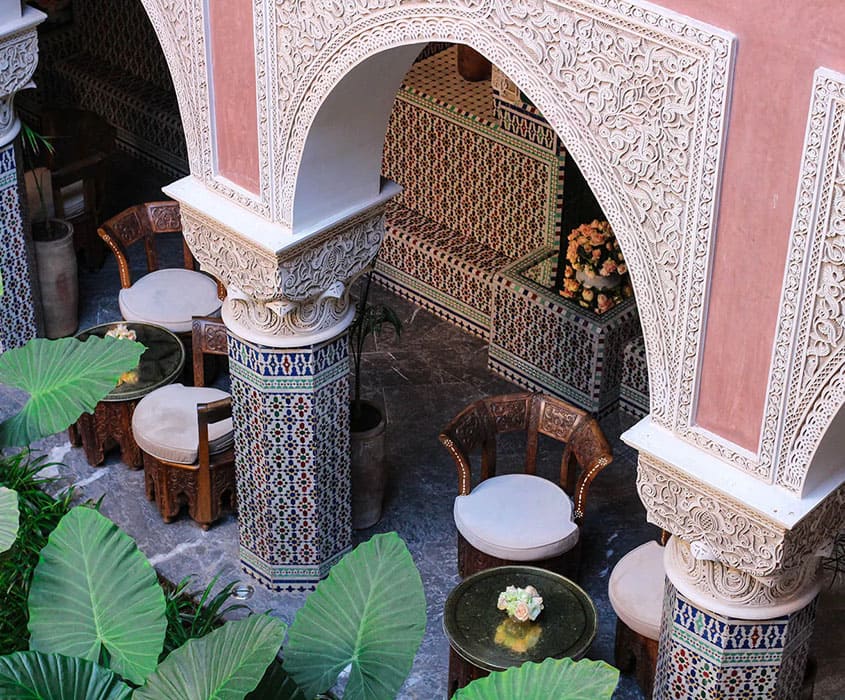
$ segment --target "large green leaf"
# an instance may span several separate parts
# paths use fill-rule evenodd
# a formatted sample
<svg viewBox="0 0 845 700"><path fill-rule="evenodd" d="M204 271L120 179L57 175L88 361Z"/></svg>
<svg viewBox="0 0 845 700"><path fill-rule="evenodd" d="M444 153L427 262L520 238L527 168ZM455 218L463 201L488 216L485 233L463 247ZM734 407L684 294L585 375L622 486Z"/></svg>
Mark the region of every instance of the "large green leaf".
<svg viewBox="0 0 845 700"><path fill-rule="evenodd" d="M351 671L345 695L350 700L393 699L409 672L425 630L426 604L420 576L404 543L395 533L375 535L371 540L360 545L333 567L328 578L320 583L297 614L286 645L284 666L308 698L332 687L342 669L351 663Z"/></svg>
<svg viewBox="0 0 845 700"><path fill-rule="evenodd" d="M44 654L30 650L0 657L0 696L5 700L123 700L130 698L131 689L109 670L87 660L55 654Z"/></svg>
<svg viewBox="0 0 845 700"><path fill-rule="evenodd" d="M138 342L91 336L84 343L74 338L64 338L56 340L32 339L22 347L6 351L0 357L0 383L23 389L31 395L28 402L18 414L0 424L0 446L22 446L65 429L79 418L82 413L93 411L99 401L115 386L120 375L136 367L145 348Z"/></svg>
<svg viewBox="0 0 845 700"><path fill-rule="evenodd" d="M0 553L9 549L14 543L16 539L19 525L19 515L17 495L15 491L4 487L0 487Z"/></svg>
<svg viewBox="0 0 845 700"><path fill-rule="evenodd" d="M308 700L280 663L271 663L260 682L253 691L246 696L245 700Z"/></svg>
<svg viewBox="0 0 845 700"><path fill-rule="evenodd" d="M568 658L560 659L548 659L539 664L529 662L502 672L493 673L484 678L474 681L454 695L454 700L546 700L550 698L557 700L610 700L618 683L619 671L602 661L583 660L575 662Z"/></svg>
<svg viewBox="0 0 845 700"><path fill-rule="evenodd" d="M136 700L242 700L246 694L256 687L278 652L284 638L286 627L282 621L267 615L254 615L245 619L229 622L202 638L189 640L185 645L171 652L150 677L144 687L137 690L132 697Z"/></svg>
<svg viewBox="0 0 845 700"><path fill-rule="evenodd" d="M43 549L33 577L29 598L31 649L74 656L101 663L139 686L156 667L166 630L165 600L154 570L132 539L107 518L91 508L77 506L61 520Z"/></svg>

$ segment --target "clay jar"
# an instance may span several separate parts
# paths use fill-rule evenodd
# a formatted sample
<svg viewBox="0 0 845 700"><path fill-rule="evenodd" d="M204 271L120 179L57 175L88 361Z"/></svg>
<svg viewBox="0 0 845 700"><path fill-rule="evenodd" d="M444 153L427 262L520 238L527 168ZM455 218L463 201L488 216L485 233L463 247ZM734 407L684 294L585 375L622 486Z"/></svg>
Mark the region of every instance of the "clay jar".
<svg viewBox="0 0 845 700"><path fill-rule="evenodd" d="M466 80L474 82L490 79L492 71L492 66L491 62L478 52L470 47L465 45L458 45L457 52L457 66L459 74Z"/></svg>

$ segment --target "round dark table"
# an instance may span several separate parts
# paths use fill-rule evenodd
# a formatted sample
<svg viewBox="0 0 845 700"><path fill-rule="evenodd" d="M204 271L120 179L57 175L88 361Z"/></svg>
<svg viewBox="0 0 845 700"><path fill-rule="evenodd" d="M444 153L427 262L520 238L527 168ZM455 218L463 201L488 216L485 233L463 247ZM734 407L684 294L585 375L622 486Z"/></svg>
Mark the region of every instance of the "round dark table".
<svg viewBox="0 0 845 700"><path fill-rule="evenodd" d="M530 566L505 566L485 570L466 578L448 596L445 605L443 624L450 646L449 680L448 697L474 679L529 661L539 662L549 657L578 659L586 653L597 632L597 614L595 606L585 591L572 581L556 573ZM512 623L505 612L497 609L498 596L510 585L519 587L534 586L543 598L544 608L535 622Z"/></svg>
<svg viewBox="0 0 845 700"><path fill-rule="evenodd" d="M136 340L146 347L136 370L137 379L120 383L105 397L98 404L93 414L83 414L69 430L69 435L72 445L83 447L87 460L92 467L103 463L107 451L116 445L120 447L122 461L132 468L142 468L143 458L132 433L131 422L134 410L139 400L157 388L173 382L181 374L185 361L185 349L180 339L168 329L153 324L126 322L113 322L98 325L79 332L74 336L83 341L93 335L101 337L121 323L136 333Z"/></svg>

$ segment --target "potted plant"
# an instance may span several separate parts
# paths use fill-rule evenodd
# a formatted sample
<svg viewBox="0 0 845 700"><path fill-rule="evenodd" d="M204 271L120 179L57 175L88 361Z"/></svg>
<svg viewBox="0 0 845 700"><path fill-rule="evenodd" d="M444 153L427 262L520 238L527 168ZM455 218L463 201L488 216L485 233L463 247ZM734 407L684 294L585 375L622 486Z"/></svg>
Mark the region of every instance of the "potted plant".
<svg viewBox="0 0 845 700"><path fill-rule="evenodd" d="M382 502L387 480L387 474L384 462L384 437L386 421L381 406L361 398L361 364L365 343L369 337L377 338L386 325L392 327L398 338L401 334L402 323L394 311L387 305L369 303L369 292L373 274L371 270L366 277L362 293L356 305L356 317L349 329L350 347L354 372L353 397L350 408L351 428L352 525L355 530L373 526L381 518Z"/></svg>
<svg viewBox="0 0 845 700"><path fill-rule="evenodd" d="M78 325L78 281L73 236L73 225L68 221L53 217L53 189L50 169L43 167L35 167L43 148L48 154L53 152L53 146L41 135L26 125L22 125L25 175L36 261L38 282L46 337L57 338L74 334Z"/></svg>

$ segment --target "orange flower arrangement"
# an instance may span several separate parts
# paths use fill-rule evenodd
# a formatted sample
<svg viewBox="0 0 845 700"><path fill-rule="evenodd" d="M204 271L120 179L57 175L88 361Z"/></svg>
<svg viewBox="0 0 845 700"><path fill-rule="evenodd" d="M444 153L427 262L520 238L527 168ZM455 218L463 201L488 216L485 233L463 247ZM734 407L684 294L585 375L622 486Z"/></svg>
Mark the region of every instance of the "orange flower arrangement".
<svg viewBox="0 0 845 700"><path fill-rule="evenodd" d="M593 220L574 229L569 233L564 272L563 288L558 292L564 297L575 301L582 307L601 314L607 311L624 299L633 296L633 291L627 276L627 267L621 250L608 222ZM583 276L599 278L620 277L620 284L600 288L592 286ZM576 272L584 273L581 280L577 278Z"/></svg>

